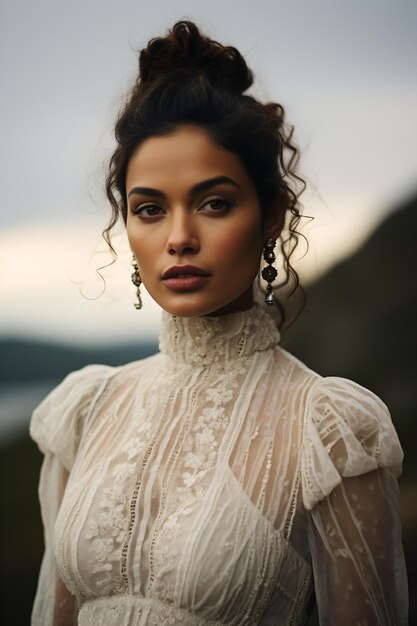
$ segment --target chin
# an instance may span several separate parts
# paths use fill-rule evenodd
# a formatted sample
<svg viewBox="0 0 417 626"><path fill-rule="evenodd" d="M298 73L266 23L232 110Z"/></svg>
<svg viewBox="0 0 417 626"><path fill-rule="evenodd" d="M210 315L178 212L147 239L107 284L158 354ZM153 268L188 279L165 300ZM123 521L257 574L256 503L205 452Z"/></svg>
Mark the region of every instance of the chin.
<svg viewBox="0 0 417 626"><path fill-rule="evenodd" d="M208 315L213 314L217 311L218 307L217 305L207 305L196 303L189 303L185 302L171 303L162 302L157 303L166 311L172 315L179 317L192 317Z"/></svg>
<svg viewBox="0 0 417 626"><path fill-rule="evenodd" d="M180 317L191 317L211 315L223 315L251 308L254 302L252 288L236 296L234 295L230 298L214 298L204 297L197 292L193 294L178 294L171 298L155 299L161 308L173 315Z"/></svg>

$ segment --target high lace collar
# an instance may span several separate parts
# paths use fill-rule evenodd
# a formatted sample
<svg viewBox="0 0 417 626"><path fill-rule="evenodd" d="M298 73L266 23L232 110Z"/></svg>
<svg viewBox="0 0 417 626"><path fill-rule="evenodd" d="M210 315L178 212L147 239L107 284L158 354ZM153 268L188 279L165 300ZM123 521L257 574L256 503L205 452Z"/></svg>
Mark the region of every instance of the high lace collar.
<svg viewBox="0 0 417 626"><path fill-rule="evenodd" d="M178 317L163 311L162 322L159 343L160 351L181 362L199 365L208 365L216 362L229 361L271 348L279 342L280 334L272 319L259 304L255 303L250 309L220 316Z"/></svg>

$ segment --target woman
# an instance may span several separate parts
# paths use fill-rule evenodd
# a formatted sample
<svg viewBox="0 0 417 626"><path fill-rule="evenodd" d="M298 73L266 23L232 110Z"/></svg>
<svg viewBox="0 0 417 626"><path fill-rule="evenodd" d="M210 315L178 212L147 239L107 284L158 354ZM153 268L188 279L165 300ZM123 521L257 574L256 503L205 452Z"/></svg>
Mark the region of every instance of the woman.
<svg viewBox="0 0 417 626"><path fill-rule="evenodd" d="M180 22L163 38L152 40L140 55L140 75L116 124L117 147L111 159L106 188L114 213L105 235L111 247L110 230L122 216L133 255L135 285L140 309L140 282L164 310L158 355L117 368L92 365L69 375L39 406L32 417L31 434L45 455L39 486L46 546L33 613L33 624L129 625L182 624L194 626L208 624L304 624L315 598L321 624L406 624L406 576L401 544L397 481L403 454L386 406L374 394L348 379L320 376L279 347L279 331L262 304L254 302L253 288L263 255L266 263L267 303L273 303L274 246L278 241L286 278L298 280L289 263L297 238L295 228L300 218L294 170L297 153L285 128L283 108L245 95L253 76L238 51L204 37L192 22ZM281 304L280 327L285 323L285 308Z"/></svg>

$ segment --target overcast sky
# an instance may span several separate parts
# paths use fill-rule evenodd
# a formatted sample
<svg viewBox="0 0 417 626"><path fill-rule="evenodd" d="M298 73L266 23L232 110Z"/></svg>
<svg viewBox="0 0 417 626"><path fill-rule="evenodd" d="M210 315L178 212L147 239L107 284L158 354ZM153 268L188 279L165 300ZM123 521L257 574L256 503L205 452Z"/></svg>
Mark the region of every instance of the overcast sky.
<svg viewBox="0 0 417 626"><path fill-rule="evenodd" d="M39 335L46 338L85 342L136 338L145 333L156 333L160 313L146 297L144 311L133 310L134 291L129 281L129 258L122 234L118 243L122 259L105 274L108 285L102 298L88 301L80 296L76 282L82 282L85 295L95 297L102 290L93 269L109 260L98 236L110 212L103 196L103 169L112 146L112 123L122 96L136 72L137 61L135 49L143 47L149 38L161 34L178 19L189 17L214 37L239 48L257 77L254 93L261 98L281 101L296 129L296 139L302 150L301 171L310 185L304 200L306 214L317 216L305 231L311 242L311 252L300 269L307 280L316 277L327 267L360 243L396 204L417 188L417 2L405 0L252 1L73 0L1 1L0 52L2 97L0 106L2 191L0 203L0 334Z"/></svg>

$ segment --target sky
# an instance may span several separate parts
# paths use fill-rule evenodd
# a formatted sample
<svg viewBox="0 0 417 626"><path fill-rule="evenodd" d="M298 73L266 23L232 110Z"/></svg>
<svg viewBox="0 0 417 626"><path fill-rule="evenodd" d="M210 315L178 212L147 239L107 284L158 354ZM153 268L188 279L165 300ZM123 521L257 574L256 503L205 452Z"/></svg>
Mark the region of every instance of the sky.
<svg viewBox="0 0 417 626"><path fill-rule="evenodd" d="M103 191L105 167L113 146L112 126L123 96L136 74L138 50L181 18L193 19L216 40L238 47L257 76L253 95L282 103L302 154L300 172L309 184L303 200L305 214L316 218L303 229L311 245L308 255L296 264L305 282L315 278L362 243L390 211L417 188L417 3L413 0L368 0L218 1L66 0L0 1L0 62L2 95L0 109L2 195L0 201L0 337L23 336L81 344L135 340L156 335L161 311L145 293L143 311L135 311L129 252L122 227L114 240L120 259L103 272L106 286L95 270L112 260L100 236L110 213Z"/></svg>

